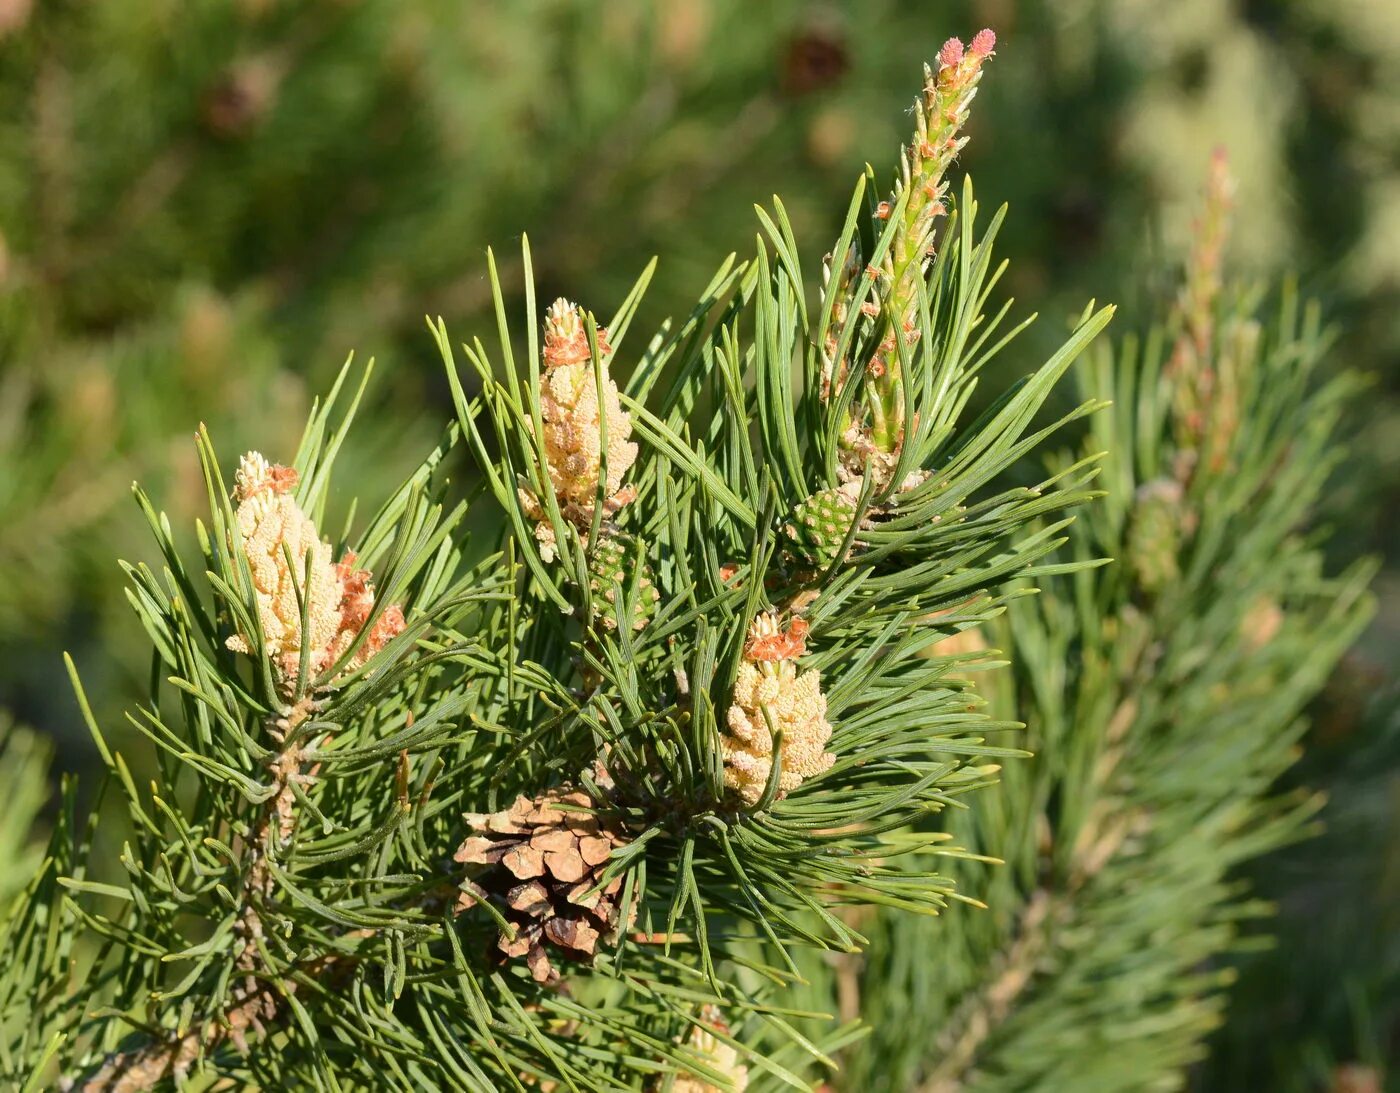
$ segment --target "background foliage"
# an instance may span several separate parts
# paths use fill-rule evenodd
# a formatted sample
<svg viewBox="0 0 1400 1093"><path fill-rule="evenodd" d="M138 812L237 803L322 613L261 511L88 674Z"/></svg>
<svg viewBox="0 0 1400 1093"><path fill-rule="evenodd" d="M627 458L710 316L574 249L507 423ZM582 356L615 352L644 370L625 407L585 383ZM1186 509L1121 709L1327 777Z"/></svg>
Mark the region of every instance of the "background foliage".
<svg viewBox="0 0 1400 1093"><path fill-rule="evenodd" d="M446 0L99 4L0 2L0 586L0 706L56 741L63 770L93 762L58 656L71 649L105 725L138 689L146 670L111 559L150 557L128 484L139 477L181 528L206 503L190 429L202 414L226 450L292 451L310 401L352 347L389 365L338 472L367 496L384 496L434 438L451 400L420 316L441 313L453 330L481 330L489 298L482 251L530 229L540 297L586 289L599 313L611 312L652 253L665 254L637 323L684 310L726 252L748 248L752 203L780 191L798 238L817 249L836 236L851 171L864 160L883 164L903 135L910 76L954 28L993 24L1002 60L983 88L966 157L984 201L1014 206L998 247L1012 261L1007 290L1065 311L1089 295L1124 303L1123 322L1141 319L1181 241L1211 146L1228 145L1241 183L1235 255L1250 272L1297 271L1342 333L1325 365L1371 372L1374 392L1351 425L1352 457L1326 494L1341 556L1393 542L1400 454L1400 165L1400 13L1367 0L1186 1L1166 7L1141 0L985 0L938 7L876 0L850 15L834 5L687 0L655 5L534 0L492 13ZM1213 1067L1290 1066L1289 1052L1256 1050L1284 1014L1314 1011L1300 999L1331 999L1311 1074L1329 1073L1332 1063L1393 1052L1395 963L1358 964L1350 948L1306 928L1315 907L1377 906L1396 883L1393 699L1369 697L1393 660L1397 632L1395 557L1380 580L1384 611L1335 680L1299 782L1328 786L1335 843L1285 850L1255 867L1263 891L1284 901L1286 936L1316 959L1253 959ZM1009 366L1019 370L1060 326L1042 321Z"/></svg>

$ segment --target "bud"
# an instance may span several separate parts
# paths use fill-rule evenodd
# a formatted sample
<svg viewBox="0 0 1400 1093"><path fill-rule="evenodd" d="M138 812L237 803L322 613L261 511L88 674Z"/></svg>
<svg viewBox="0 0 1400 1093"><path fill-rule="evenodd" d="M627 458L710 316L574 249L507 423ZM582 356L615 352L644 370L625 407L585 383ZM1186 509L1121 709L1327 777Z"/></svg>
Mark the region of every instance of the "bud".
<svg viewBox="0 0 1400 1093"><path fill-rule="evenodd" d="M650 566L642 559L635 590L631 590L632 568L636 560L636 538L613 531L604 531L590 551L589 562L590 593L595 602L594 613L606 629L616 629L618 617L617 589L620 585L626 595L631 595L631 625L634 630L642 630L654 615L660 597L653 580Z"/></svg>
<svg viewBox="0 0 1400 1093"><path fill-rule="evenodd" d="M779 797L832 766L835 756L824 750L833 729L825 718L826 704L817 670L797 671L794 661L805 652L806 622L796 618L785 632L774 613L760 614L752 624L734 686L733 701L727 716L728 731L721 739L726 785L751 806L761 799L772 769L774 736L769 724L782 733L781 771L778 783Z"/></svg>
<svg viewBox="0 0 1400 1093"><path fill-rule="evenodd" d="M841 472L847 481L862 475L868 464L879 489L887 487L905 440L907 376L899 345L911 351L920 333L919 288L932 257L936 221L946 212L947 172L967 139L962 133L980 80L983 63L994 53L996 37L989 29L975 35L968 49L958 37L947 40L938 53L936 69L926 66L924 92L915 105L915 131L901 154L901 168L889 201L878 205L876 232L904 199L890 244L874 274L878 318L872 318L869 332L879 337L873 354L863 364L864 389L853 404L841 438ZM867 282L827 285L827 296L835 288L844 295L832 309L832 322L823 334L824 397L830 399L849 369L862 368L862 362L834 361L834 344L851 305L865 303Z"/></svg>
<svg viewBox="0 0 1400 1093"><path fill-rule="evenodd" d="M784 528L793 554L797 560L810 566L824 570L835 561L856 516L856 498L859 494L859 482L817 492L802 502L793 510L792 519Z"/></svg>
<svg viewBox="0 0 1400 1093"><path fill-rule="evenodd" d="M964 55L964 45L958 37L950 37L939 50L938 59L940 69L955 67L962 62Z"/></svg>
<svg viewBox="0 0 1400 1093"><path fill-rule="evenodd" d="M1178 557L1187 520L1184 508L1184 491L1179 483L1170 479L1160 479L1141 486L1136 494L1127 541L1128 559L1139 585L1148 593L1156 594L1180 576Z"/></svg>
<svg viewBox="0 0 1400 1093"><path fill-rule="evenodd" d="M1216 471L1223 468L1221 436L1233 432L1240 367L1235 350L1250 347L1219 344L1216 313L1223 286L1223 260L1234 202L1234 182L1225 152L1218 149L1212 158L1201 210L1193 225L1192 246L1174 314L1177 330L1166 371L1172 383L1173 424L1180 450L1198 452L1204 444L1214 448L1207 465Z"/></svg>

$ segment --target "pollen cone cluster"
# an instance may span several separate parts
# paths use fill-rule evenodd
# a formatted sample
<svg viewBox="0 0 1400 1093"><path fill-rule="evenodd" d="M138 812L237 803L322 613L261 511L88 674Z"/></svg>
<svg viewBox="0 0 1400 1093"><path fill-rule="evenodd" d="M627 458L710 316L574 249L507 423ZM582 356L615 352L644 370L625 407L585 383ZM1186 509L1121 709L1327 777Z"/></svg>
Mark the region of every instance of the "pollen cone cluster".
<svg viewBox="0 0 1400 1093"><path fill-rule="evenodd" d="M591 525L606 453L606 481L602 483L605 512L614 513L633 498L636 492L622 481L637 458L638 446L631 439L631 420L621 407L618 389L608 372L607 356L611 352L605 329L597 330L598 351L601 359L602 399L579 306L561 298L550 307L545 318L541 399L545 455L550 482L562 516L582 529ZM522 488L520 497L528 514L537 521L536 534L545 561L556 557L557 547L540 498ZM602 437L604 423L607 431L606 449Z"/></svg>
<svg viewBox="0 0 1400 1093"><path fill-rule="evenodd" d="M309 673L318 676L345 654L369 622L375 603L375 591L368 572L354 568L355 555L349 552L338 562L333 561L332 550L291 494L298 480L294 470L268 462L261 454L252 451L242 458L235 480L236 516L245 556L250 567L264 643L281 688L289 694L296 690L305 647ZM403 612L396 604L384 609L346 667L347 671L360 667L405 627ZM227 641L228 648L245 654L253 651L250 635L238 634ZM306 625L303 633L301 600L306 603Z"/></svg>
<svg viewBox="0 0 1400 1093"><path fill-rule="evenodd" d="M671 1093L743 1093L748 1088L748 1069L740 1060L736 1049L716 1036L710 1029L715 1028L727 1033L728 1029L718 1008L711 1004L701 1008L700 1017L706 1027L695 1025L686 1041L689 1047L705 1061L706 1065L726 1078L728 1084L722 1087L695 1076L680 1076L670 1085Z"/></svg>
<svg viewBox="0 0 1400 1093"><path fill-rule="evenodd" d="M590 963L600 941L614 937L619 927L622 878L616 878L600 888L598 883L611 853L629 840L596 814L597 804L584 790L552 790L532 800L521 796L505 811L466 817L473 831L456 852L455 861L477 868L467 880L457 908L463 910L489 899L515 929L513 934L503 931L498 939L498 951L509 958L525 958L533 979L544 984L559 979L546 945L573 959Z"/></svg>
<svg viewBox="0 0 1400 1093"><path fill-rule="evenodd" d="M826 699L821 690L819 672L811 669L799 672L794 661L805 652L806 623L798 619L784 632L775 614L760 614L751 626L727 718L728 731L722 738L726 785L751 806L761 799L773 768L774 732L782 732L779 797L831 767L835 757L824 749L833 730L826 719Z"/></svg>

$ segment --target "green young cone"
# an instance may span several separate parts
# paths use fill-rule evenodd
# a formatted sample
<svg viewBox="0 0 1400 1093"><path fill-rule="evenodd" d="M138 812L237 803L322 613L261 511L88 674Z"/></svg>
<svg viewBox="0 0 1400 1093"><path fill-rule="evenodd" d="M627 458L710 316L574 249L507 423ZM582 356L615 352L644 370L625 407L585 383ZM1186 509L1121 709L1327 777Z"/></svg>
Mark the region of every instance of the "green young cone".
<svg viewBox="0 0 1400 1093"><path fill-rule="evenodd" d="M856 503L840 488L831 488L814 494L796 506L785 529L793 556L803 563L823 569L830 565L837 559L856 514Z"/></svg>
<svg viewBox="0 0 1400 1093"><path fill-rule="evenodd" d="M659 598L650 566L642 555L640 574L635 573L638 557L638 539L633 536L605 529L589 552L589 584L595 615L608 630L616 628L621 607L617 602L619 585L627 599L631 599L631 626L635 631L644 628L654 615Z"/></svg>

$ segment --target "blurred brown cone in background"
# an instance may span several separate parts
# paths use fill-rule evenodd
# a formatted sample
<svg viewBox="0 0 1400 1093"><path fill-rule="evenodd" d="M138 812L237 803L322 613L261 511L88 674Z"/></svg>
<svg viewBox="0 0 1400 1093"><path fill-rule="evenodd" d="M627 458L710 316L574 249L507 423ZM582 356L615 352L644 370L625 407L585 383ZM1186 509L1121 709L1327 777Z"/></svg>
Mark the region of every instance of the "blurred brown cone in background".
<svg viewBox="0 0 1400 1093"><path fill-rule="evenodd" d="M32 12L33 6L33 0L0 0L0 40L13 32L24 29Z"/></svg>
<svg viewBox="0 0 1400 1093"><path fill-rule="evenodd" d="M1329 1093L1382 1093L1384 1086L1381 1074L1376 1068L1358 1063L1348 1063L1337 1067L1332 1075Z"/></svg>
<svg viewBox="0 0 1400 1093"><path fill-rule="evenodd" d="M271 111L276 102L278 90L286 71L286 62L278 56L265 55L243 59L233 64L219 81L205 94L202 106L202 118L206 127L213 135L226 139L234 139L248 136Z"/></svg>

